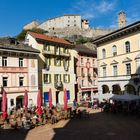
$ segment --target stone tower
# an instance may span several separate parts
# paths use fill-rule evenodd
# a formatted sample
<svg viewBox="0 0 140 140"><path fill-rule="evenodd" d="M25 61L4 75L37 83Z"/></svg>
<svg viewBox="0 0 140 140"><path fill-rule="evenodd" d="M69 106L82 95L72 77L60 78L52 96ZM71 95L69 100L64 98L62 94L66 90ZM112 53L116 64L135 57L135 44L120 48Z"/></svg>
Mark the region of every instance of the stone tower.
<svg viewBox="0 0 140 140"><path fill-rule="evenodd" d="M118 15L118 28L121 28L126 26L126 14L123 12L119 12Z"/></svg>

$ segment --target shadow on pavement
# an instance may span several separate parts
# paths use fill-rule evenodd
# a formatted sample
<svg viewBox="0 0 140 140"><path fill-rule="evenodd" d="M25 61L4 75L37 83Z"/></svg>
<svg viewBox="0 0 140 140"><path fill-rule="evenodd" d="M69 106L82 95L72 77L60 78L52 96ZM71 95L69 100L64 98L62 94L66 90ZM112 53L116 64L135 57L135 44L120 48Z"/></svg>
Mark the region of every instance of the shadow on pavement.
<svg viewBox="0 0 140 140"><path fill-rule="evenodd" d="M53 140L95 140L93 139L100 140L139 140L140 138L140 118L139 118L135 116L126 116L122 114L116 114L101 112L96 112L98 113L90 114L89 118L84 118L78 119L80 118L72 119L66 124L66 125L61 128L54 128L55 136L54 134Z"/></svg>
<svg viewBox="0 0 140 140"><path fill-rule="evenodd" d="M16 129L0 129L0 140L25 140L28 133L28 130L18 129L14 130Z"/></svg>

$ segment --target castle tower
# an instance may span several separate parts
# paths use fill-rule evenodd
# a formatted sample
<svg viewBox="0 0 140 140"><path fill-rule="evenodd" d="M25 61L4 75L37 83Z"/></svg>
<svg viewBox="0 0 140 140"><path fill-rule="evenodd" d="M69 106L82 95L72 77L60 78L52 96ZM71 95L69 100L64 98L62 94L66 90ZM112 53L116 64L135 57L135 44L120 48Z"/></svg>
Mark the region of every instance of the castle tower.
<svg viewBox="0 0 140 140"><path fill-rule="evenodd" d="M121 28L126 26L126 14L123 12L119 12L118 15L118 28Z"/></svg>

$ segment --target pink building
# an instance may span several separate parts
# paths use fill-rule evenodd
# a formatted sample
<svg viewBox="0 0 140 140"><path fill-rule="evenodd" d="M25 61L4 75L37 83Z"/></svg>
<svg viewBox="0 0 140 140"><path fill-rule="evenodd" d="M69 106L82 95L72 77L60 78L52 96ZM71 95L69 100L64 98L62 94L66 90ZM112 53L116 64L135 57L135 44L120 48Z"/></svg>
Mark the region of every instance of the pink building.
<svg viewBox="0 0 140 140"><path fill-rule="evenodd" d="M7 108L8 110L14 107L21 106L19 107L23 107L23 101L24 91L27 90L28 92L28 102L29 106L32 105L36 105L37 100L38 86L38 62L37 58L38 58L39 51L27 45L17 42L14 38L8 38L10 37L6 38L0 38L0 87L6 91L7 93ZM0 110L1 108L1 104L2 96L0 93Z"/></svg>
<svg viewBox="0 0 140 140"><path fill-rule="evenodd" d="M81 100L89 100L93 99L95 94L98 92L97 85L97 54L95 50L92 50L86 47L87 46L76 46L75 49L77 52L77 60L76 67L77 83L77 101L79 102Z"/></svg>

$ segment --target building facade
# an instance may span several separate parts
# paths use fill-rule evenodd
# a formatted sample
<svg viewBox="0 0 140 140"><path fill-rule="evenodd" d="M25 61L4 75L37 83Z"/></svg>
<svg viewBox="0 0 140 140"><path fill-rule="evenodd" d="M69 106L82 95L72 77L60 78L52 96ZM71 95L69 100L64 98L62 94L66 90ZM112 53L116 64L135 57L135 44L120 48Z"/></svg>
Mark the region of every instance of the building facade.
<svg viewBox="0 0 140 140"><path fill-rule="evenodd" d="M77 101L79 102L83 100L87 101L92 100L93 100L94 96L95 95L96 95L98 91L97 86L98 85L97 82L97 55L96 51L88 48L86 46L80 45L81 46L76 46L75 49L77 53L76 71L77 81L78 86L76 87L78 88L77 93Z"/></svg>
<svg viewBox="0 0 140 140"><path fill-rule="evenodd" d="M38 26L38 28L40 28L46 30L62 29L66 27L77 27L81 29L81 16L79 15L66 15L62 16L50 19L47 20Z"/></svg>
<svg viewBox="0 0 140 140"><path fill-rule="evenodd" d="M48 36L41 34L31 32L27 32L26 38L25 42L32 46L32 47L37 49L41 52L39 55L39 86L42 91L43 100L44 104L48 104L48 99L49 89L51 89L52 93L52 99L53 105L59 104L63 104L64 103L63 98L64 94L64 90L66 87L68 98L68 103L72 103L75 97L75 90L74 90L76 79L75 81L74 66L74 59L72 50L73 46L68 42L65 40L61 38L59 38Z"/></svg>
<svg viewBox="0 0 140 140"><path fill-rule="evenodd" d="M0 82L1 90L5 90L7 94L7 105L8 109L10 109L14 107L23 107L23 98L25 90L29 91L28 92L28 106L32 106L37 104L38 83L38 62L37 57L39 53L39 51L32 48L28 46L23 44L19 44L14 38L1 38L0 41ZM2 98L1 100L2 95L0 93L0 106ZM0 108L1 110L1 106Z"/></svg>
<svg viewBox="0 0 140 140"><path fill-rule="evenodd" d="M111 33L101 37L93 41L93 43L97 45L98 76L98 90L100 95L107 93L112 94L110 93L117 94L124 94L126 93L131 94L135 94L140 95L140 43L140 21L139 21L132 24L117 30Z"/></svg>

